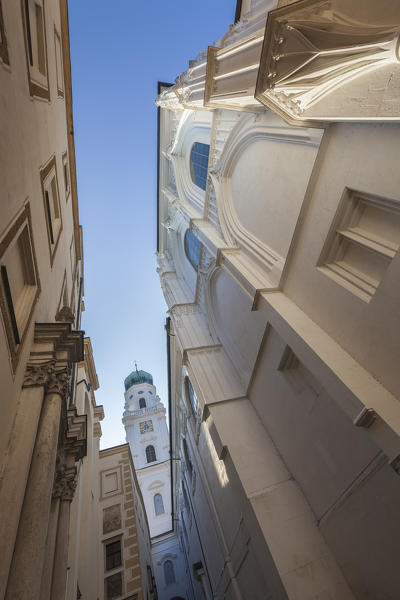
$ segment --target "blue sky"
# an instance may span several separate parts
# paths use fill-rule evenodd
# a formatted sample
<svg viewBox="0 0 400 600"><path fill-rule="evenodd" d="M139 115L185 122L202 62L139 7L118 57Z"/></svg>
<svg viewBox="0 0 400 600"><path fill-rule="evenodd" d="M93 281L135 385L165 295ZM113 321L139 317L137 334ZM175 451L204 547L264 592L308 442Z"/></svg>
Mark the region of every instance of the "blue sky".
<svg viewBox="0 0 400 600"><path fill-rule="evenodd" d="M79 206L84 238L85 302L86 310L83 316L83 328L91 338L100 385L96 395L97 404L104 404L106 417L102 424L103 434L101 444L102 448L126 442L121 420L124 398L123 380L133 370L136 359L139 367L152 373L161 399L167 404L166 343L164 326L166 315L166 308L156 272L156 108L154 103L158 80L171 82L188 67L188 61L225 33L234 19L235 0L182 0L142 2L135 0L69 0L70 37Z"/></svg>

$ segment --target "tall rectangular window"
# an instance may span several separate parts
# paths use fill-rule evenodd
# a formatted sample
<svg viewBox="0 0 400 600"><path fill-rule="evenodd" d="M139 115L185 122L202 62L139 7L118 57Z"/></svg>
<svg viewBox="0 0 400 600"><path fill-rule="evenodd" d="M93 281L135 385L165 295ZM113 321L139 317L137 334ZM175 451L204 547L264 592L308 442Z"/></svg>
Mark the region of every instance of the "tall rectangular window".
<svg viewBox="0 0 400 600"><path fill-rule="evenodd" d="M106 544L105 548L106 558L106 570L108 571L116 568L122 565L121 544L121 539L113 542Z"/></svg>
<svg viewBox="0 0 400 600"><path fill-rule="evenodd" d="M66 199L68 200L69 195L70 191L70 181L69 168L68 155L66 151L62 156L63 172L64 186Z"/></svg>
<svg viewBox="0 0 400 600"><path fill-rule="evenodd" d="M50 99L49 90L46 43L46 36L45 17L44 0L22 0L22 11L25 34L25 41L27 58L29 83L31 95L46 99Z"/></svg>
<svg viewBox="0 0 400 600"><path fill-rule="evenodd" d="M31 320L35 304L40 292L40 287L36 262L33 247L29 205L27 205L0 242L0 306L10 351L12 366L16 367L21 347Z"/></svg>
<svg viewBox="0 0 400 600"><path fill-rule="evenodd" d="M61 214L58 189L58 183L55 158L53 158L41 172L41 178L44 204L44 208L47 226L48 238L51 262L52 266L62 228Z"/></svg>
<svg viewBox="0 0 400 600"><path fill-rule="evenodd" d="M57 88L58 96L64 97L64 80L63 65L62 54L61 39L56 29L54 31L55 54L56 64L56 68Z"/></svg>
<svg viewBox="0 0 400 600"><path fill-rule="evenodd" d="M115 599L121 597L123 592L122 577L122 572L118 572L110 576L105 579L105 596L106 600L110 600Z"/></svg>

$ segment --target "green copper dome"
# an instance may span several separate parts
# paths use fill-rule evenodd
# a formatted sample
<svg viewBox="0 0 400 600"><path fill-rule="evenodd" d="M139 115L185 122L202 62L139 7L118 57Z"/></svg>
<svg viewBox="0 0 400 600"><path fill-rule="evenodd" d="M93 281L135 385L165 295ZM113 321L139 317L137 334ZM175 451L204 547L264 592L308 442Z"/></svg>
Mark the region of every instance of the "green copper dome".
<svg viewBox="0 0 400 600"><path fill-rule="evenodd" d="M131 386L142 383L148 383L153 385L153 378L151 374L142 370L138 370L136 369L124 380L125 390L128 390Z"/></svg>

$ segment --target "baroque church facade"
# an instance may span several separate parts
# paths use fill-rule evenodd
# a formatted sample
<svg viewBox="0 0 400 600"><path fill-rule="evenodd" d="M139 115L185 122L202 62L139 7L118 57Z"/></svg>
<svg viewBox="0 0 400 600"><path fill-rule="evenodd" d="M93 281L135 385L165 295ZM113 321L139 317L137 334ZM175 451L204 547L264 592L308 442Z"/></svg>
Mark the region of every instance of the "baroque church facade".
<svg viewBox="0 0 400 600"><path fill-rule="evenodd" d="M382 5L371 1L317 0L244 0L238 4L237 21L224 36L199 55L173 85L158 83L158 271L169 314L167 318L171 415L173 513L184 552L189 599L267 599L395 600L399 597L400 577L393 561L399 555L400 447L399 316L400 294L400 184L397 156L400 114L399 3L391 0Z"/></svg>

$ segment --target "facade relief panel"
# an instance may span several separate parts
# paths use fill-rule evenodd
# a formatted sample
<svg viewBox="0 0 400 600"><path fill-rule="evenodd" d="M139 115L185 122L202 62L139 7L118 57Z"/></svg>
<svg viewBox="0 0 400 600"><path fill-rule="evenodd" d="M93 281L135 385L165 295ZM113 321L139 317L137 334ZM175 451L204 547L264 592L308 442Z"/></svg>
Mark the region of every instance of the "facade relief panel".
<svg viewBox="0 0 400 600"><path fill-rule="evenodd" d="M121 518L121 505L117 504L104 509L103 510L103 534L106 534L116 530L120 529L122 525Z"/></svg>

